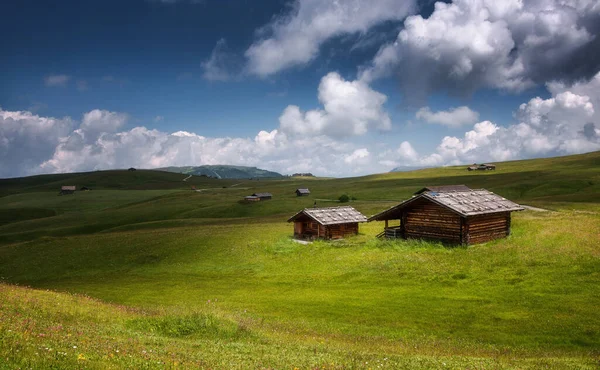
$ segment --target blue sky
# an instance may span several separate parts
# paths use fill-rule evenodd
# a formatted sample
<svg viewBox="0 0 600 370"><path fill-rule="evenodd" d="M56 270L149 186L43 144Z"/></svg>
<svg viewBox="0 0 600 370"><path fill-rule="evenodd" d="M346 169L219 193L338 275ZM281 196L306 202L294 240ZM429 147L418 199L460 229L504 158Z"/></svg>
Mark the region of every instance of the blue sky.
<svg viewBox="0 0 600 370"><path fill-rule="evenodd" d="M0 65L0 177L127 167L150 168L171 165L231 164L256 166L285 173L304 171L331 176L348 176L388 171L395 167L410 168L570 154L600 149L599 43L600 6L596 2L520 1L493 2L482 0L441 3L391 0L369 1L268 0L264 1L218 0L42 1L25 0L0 4L3 56Z"/></svg>

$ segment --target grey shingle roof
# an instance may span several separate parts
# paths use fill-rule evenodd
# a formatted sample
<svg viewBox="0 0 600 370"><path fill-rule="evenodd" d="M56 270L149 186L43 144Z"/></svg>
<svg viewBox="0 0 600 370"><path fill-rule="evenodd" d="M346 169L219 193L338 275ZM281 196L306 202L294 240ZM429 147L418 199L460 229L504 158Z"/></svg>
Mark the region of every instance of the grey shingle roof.
<svg viewBox="0 0 600 370"><path fill-rule="evenodd" d="M66 191L76 191L76 186L61 186L61 190Z"/></svg>
<svg viewBox="0 0 600 370"><path fill-rule="evenodd" d="M252 196L259 197L259 198L268 197L272 197L272 194L267 192L263 192L265 193L256 193L252 194Z"/></svg>
<svg viewBox="0 0 600 370"><path fill-rule="evenodd" d="M446 193L428 192L423 194L423 196L434 201L439 204L451 209L464 216L502 212L523 210L524 208L517 204L499 195L484 189L470 190L472 191Z"/></svg>
<svg viewBox="0 0 600 370"><path fill-rule="evenodd" d="M409 206L410 204L419 199L427 199L444 207L464 217L503 212L521 211L525 208L499 195L484 189L474 189L466 191L442 192L427 191L411 198L391 208L369 218L369 221L376 220L386 220L385 215Z"/></svg>
<svg viewBox="0 0 600 370"><path fill-rule="evenodd" d="M308 188L300 188L295 191L303 194L310 194L310 192Z"/></svg>
<svg viewBox="0 0 600 370"><path fill-rule="evenodd" d="M307 208L297 213L288 220L289 223L293 221L303 214L323 225L327 225L360 222L366 222L368 218L351 206L342 206L340 207L312 208Z"/></svg>

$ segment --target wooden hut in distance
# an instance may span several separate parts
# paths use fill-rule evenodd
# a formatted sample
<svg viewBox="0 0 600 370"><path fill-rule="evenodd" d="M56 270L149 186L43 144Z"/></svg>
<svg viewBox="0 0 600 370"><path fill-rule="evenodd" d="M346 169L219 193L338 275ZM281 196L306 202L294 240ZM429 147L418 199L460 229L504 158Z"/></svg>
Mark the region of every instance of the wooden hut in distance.
<svg viewBox="0 0 600 370"><path fill-rule="evenodd" d="M255 197L259 198L261 200L267 200L272 199L272 194L267 192L264 192L260 193L253 193L252 196Z"/></svg>
<svg viewBox="0 0 600 370"><path fill-rule="evenodd" d="M431 239L453 244L462 244L466 245L486 242L495 239L505 237L510 234L511 218L511 212L523 210L521 206L485 189L470 189L463 185L462 188L456 186L442 187L428 187L420 190L411 198L389 209L371 217L368 221L385 221L385 230L379 235L391 238L410 238ZM388 225L391 220L397 220L400 224L393 226Z"/></svg>
<svg viewBox="0 0 600 370"><path fill-rule="evenodd" d="M59 194L59 195L63 195L74 194L74 193L76 190L76 186L72 185L73 186L61 186L61 190Z"/></svg>
<svg viewBox="0 0 600 370"><path fill-rule="evenodd" d="M310 195L310 190L307 188L299 188L295 190L297 196L306 196Z"/></svg>
<svg viewBox="0 0 600 370"><path fill-rule="evenodd" d="M357 223L366 222L368 218L352 207L348 206L341 207L307 208L297 213L288 220L288 222L294 222L294 237L298 239L313 239L317 238L330 239L339 239L349 235L357 235L359 228Z"/></svg>
<svg viewBox="0 0 600 370"><path fill-rule="evenodd" d="M480 165L474 164L468 167L467 168L468 171L481 170L494 170L496 169L496 165L492 164L487 164L483 163L485 164L478 164Z"/></svg>

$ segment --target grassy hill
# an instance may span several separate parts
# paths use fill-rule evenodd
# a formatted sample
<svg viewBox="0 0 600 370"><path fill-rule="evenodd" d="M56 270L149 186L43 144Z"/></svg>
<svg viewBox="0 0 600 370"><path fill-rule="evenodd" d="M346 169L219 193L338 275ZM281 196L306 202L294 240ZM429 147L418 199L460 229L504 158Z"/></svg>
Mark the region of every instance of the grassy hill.
<svg viewBox="0 0 600 370"><path fill-rule="evenodd" d="M263 178L280 178L284 176L279 173L261 169L254 167L223 165L204 165L202 166L167 167L163 168L159 168L158 170L184 174L201 176L202 175L223 179L240 179Z"/></svg>
<svg viewBox="0 0 600 370"><path fill-rule="evenodd" d="M341 179L291 178L264 180L222 180L192 177L184 182L185 175L153 171L109 171L0 180L0 260L0 368L75 368L197 367L208 368L596 368L600 360L600 296L596 293L600 278L600 152L575 156L497 163L497 171L467 172L464 166ZM339 241L301 245L291 241L292 227L284 221L302 207L334 205L343 192L358 199L350 204L369 216L393 205L425 185L458 184L487 188L518 202L552 210L547 212L514 213L510 238L465 248L418 241L382 241L373 237L383 228L380 223L362 224L358 236ZM64 184L93 187L93 191L58 197L58 188ZM246 194L271 191L273 200L248 204L239 201ZM295 197L294 189L308 186L310 197Z"/></svg>

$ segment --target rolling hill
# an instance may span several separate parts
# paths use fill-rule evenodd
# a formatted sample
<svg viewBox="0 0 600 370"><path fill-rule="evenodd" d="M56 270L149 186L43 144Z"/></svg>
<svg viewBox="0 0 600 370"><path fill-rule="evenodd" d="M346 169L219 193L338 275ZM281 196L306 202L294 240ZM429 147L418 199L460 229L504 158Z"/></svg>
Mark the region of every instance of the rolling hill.
<svg viewBox="0 0 600 370"><path fill-rule="evenodd" d="M0 300L0 368L176 368L404 368L520 368L596 368L600 357L600 320L598 316L600 273L600 152L573 156L497 163L497 171L468 171L462 166L338 179L292 178L249 180L208 178L156 171L105 171L0 180ZM468 247L449 247L435 242L376 239L383 226L377 222L361 224L359 235L345 240L301 245L291 240L292 226L285 220L303 207L337 205L336 199L344 192L358 199L349 204L368 216L399 203L424 185L462 184L486 188L517 202L544 208L547 212L524 211L513 214L511 237ZM94 190L58 197L57 185L65 184L90 185ZM274 199L249 204L240 201L245 194L271 191ZM297 187L310 187L311 197L295 197Z"/></svg>

